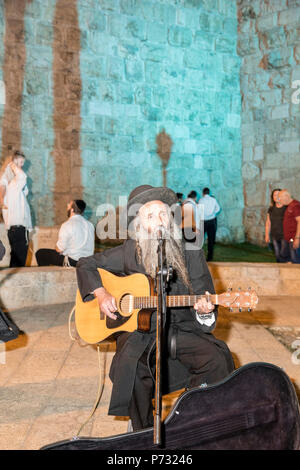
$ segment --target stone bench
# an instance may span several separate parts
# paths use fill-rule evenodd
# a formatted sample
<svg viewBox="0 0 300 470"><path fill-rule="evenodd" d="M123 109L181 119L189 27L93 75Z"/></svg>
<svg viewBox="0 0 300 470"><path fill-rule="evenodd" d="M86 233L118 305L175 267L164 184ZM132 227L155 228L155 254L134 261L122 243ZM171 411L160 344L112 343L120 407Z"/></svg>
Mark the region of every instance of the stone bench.
<svg viewBox="0 0 300 470"><path fill-rule="evenodd" d="M0 270L0 305L9 310L25 307L73 302L76 295L77 285L75 268L52 267L39 267L9 268ZM250 286L257 292L258 296L300 295L300 265L263 263L238 263L210 262L209 267L212 274L217 293L221 293L229 287L236 289L240 287L244 290Z"/></svg>
<svg viewBox="0 0 300 470"><path fill-rule="evenodd" d="M250 287L256 291L258 295L272 296L285 295L300 295L300 265L294 264L264 263L256 263L238 262L234 263L226 262L209 262L209 268L213 278L216 291L218 294L231 286L234 290L240 287L244 290Z"/></svg>
<svg viewBox="0 0 300 470"><path fill-rule="evenodd" d="M37 267L9 268L0 270L0 305L8 310L44 305L67 303L75 301L77 287L76 272L76 268L68 268L51 266L49 267Z"/></svg>

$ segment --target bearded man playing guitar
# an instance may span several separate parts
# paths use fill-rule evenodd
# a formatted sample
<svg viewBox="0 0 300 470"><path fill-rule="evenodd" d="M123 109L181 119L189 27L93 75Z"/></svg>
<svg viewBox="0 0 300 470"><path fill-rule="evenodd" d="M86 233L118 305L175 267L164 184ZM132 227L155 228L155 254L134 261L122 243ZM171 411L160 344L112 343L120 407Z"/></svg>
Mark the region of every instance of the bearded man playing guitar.
<svg viewBox="0 0 300 470"><path fill-rule="evenodd" d="M158 262L158 243L157 234L158 228L163 228L165 241L165 253L167 264L172 266L173 274L168 283L167 296L181 296L193 294L204 295L195 302L194 307L168 307L166 317L163 321L164 345L162 352L162 389L164 394L183 388L208 385L218 382L233 371L234 363L227 345L212 334L217 322L217 309L204 294L215 292L211 276L201 247L191 250L181 237L181 229L175 221L170 208L176 206L177 198L173 191L165 187L157 188L147 185L142 185L134 189L129 196L127 208L130 238L121 245L79 260L76 267L78 286L82 302L88 302L97 298L100 311L110 323L117 322L119 318L117 301L103 285L98 267L121 276L141 273L155 280ZM110 371L110 377L113 383L111 399L108 413L112 415L130 417L134 431L153 426L153 410L152 401L154 392L156 324L156 310L152 311L149 332L138 330L118 333L116 351Z"/></svg>

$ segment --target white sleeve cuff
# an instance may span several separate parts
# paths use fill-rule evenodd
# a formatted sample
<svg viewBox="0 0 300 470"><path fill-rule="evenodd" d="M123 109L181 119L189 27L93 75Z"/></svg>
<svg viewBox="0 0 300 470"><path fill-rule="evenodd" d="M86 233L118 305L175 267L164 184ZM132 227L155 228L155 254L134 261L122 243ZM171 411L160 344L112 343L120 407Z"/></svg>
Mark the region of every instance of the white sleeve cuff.
<svg viewBox="0 0 300 470"><path fill-rule="evenodd" d="M196 312L196 318L198 322L202 325L208 326L208 327L212 325L215 321L215 315L212 311L212 313L206 314L197 314Z"/></svg>

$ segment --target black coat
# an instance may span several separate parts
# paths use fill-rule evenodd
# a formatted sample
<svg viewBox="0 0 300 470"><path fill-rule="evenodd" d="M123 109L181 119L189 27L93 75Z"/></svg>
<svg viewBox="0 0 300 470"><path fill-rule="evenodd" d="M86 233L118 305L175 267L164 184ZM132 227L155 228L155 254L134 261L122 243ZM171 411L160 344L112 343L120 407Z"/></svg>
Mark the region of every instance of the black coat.
<svg viewBox="0 0 300 470"><path fill-rule="evenodd" d="M126 340L119 352L118 348L113 360L110 375L113 385L109 414L124 416L128 416L128 405L131 397L134 381L137 362L147 347L155 341L156 312L152 316L151 333L141 333L136 331L127 335ZM117 274L145 273L144 267L137 261L135 240L127 240L121 245L86 258L81 258L76 267L78 285L83 301L88 301L94 298L92 292L103 284L96 268L102 268ZM209 327L200 324L196 319L196 312L190 307L167 309L167 318L164 328L164 336L168 346L174 326L187 336L187 342L189 334L193 333L204 339L216 344L226 352L229 350L223 342L215 338L211 332L215 326L215 322ZM203 294L208 290L211 294L215 292L212 280L202 249L185 251L186 266L188 271L194 294ZM164 392L170 392L187 386L189 378L186 368L176 359L171 359L167 352L166 356L164 388ZM180 295L189 294L188 287L184 285L180 278L174 273L173 277L169 284L168 295ZM217 320L217 307L214 312Z"/></svg>

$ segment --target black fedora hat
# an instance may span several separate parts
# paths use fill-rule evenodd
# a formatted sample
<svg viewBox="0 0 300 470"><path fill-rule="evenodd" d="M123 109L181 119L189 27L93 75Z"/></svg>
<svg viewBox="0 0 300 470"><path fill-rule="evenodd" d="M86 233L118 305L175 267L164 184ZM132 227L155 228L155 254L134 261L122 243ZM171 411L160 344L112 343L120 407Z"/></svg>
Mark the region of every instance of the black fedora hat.
<svg viewBox="0 0 300 470"><path fill-rule="evenodd" d="M170 189L166 187L154 187L150 185L141 185L132 190L128 198L128 202L127 206L128 210L132 205L137 204L143 205L151 201L158 200L170 206L177 203L177 197L175 193Z"/></svg>
<svg viewBox="0 0 300 470"><path fill-rule="evenodd" d="M131 191L131 193L129 194L127 206L128 222L129 222L134 218L138 211L140 207L148 202L158 200L170 206L177 203L177 197L174 191L166 187L154 187L150 185L140 185Z"/></svg>

